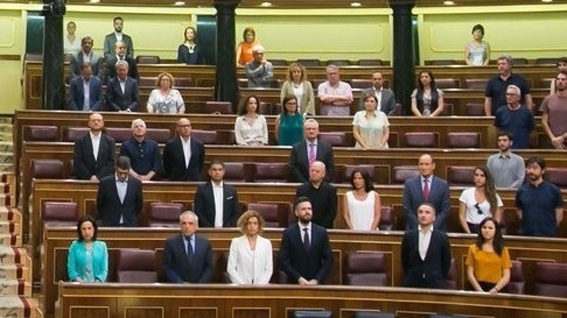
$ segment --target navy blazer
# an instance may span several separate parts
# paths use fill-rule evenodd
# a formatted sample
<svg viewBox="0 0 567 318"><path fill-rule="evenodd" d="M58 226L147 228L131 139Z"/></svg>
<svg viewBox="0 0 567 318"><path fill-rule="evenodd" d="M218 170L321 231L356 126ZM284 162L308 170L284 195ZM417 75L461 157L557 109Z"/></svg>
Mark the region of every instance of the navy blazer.
<svg viewBox="0 0 567 318"><path fill-rule="evenodd" d="M392 116L396 115L396 102L395 97L393 93L390 89L384 88L382 90L381 104L380 111L384 112L388 116ZM359 108L360 110L364 110L364 96L369 94L374 96L374 87L369 88L362 91L361 96Z"/></svg>
<svg viewBox="0 0 567 318"><path fill-rule="evenodd" d="M205 149L202 143L194 138L190 138L191 156L188 167L185 166L185 160L180 137L175 137L167 142L163 151L163 155L162 155L165 174L170 181L197 181L201 180L201 172L203 167L205 154Z"/></svg>
<svg viewBox="0 0 567 318"><path fill-rule="evenodd" d="M309 180L309 162L308 158L307 141L303 140L292 146L289 162L289 166L291 170L293 182L299 182L304 183ZM329 182L333 182L334 174L334 160L332 146L324 141L318 140L317 143L317 147L316 160L323 162L326 166L326 171L325 180Z"/></svg>
<svg viewBox="0 0 567 318"><path fill-rule="evenodd" d="M450 203L450 195L448 183L443 179L436 176L432 176L429 197L427 202L431 203L436 209L436 217L434 225L435 228L445 232L446 230L446 221L449 215ZM423 197L422 191L421 176L417 176L406 180L403 192L402 204L406 220L406 230L416 229L418 227L417 210L419 206L426 201Z"/></svg>
<svg viewBox="0 0 567 318"><path fill-rule="evenodd" d="M189 262L187 252L185 248L184 237L180 234L166 240L164 249L163 266L168 281L174 283L182 283L186 282L193 283L207 283L211 280L213 271L212 267L212 251L210 242L205 238L195 235L195 246L193 262Z"/></svg>
<svg viewBox="0 0 567 318"><path fill-rule="evenodd" d="M96 162L93 153L92 141L89 133L87 133L75 141L73 160L74 174L77 179L89 180L94 174L100 180L106 176L114 174L114 164L115 142L112 138L105 134L101 134L98 156Z"/></svg>
<svg viewBox="0 0 567 318"><path fill-rule="evenodd" d="M70 62L70 66L71 78L81 75L81 70L82 66L85 62L84 59L84 55L83 51L81 51L74 55ZM101 77L99 73L101 69L100 65L103 60L95 53L93 51L89 62L91 66L92 71L92 75Z"/></svg>
<svg viewBox="0 0 567 318"><path fill-rule="evenodd" d="M195 212L199 218L199 227L214 227L215 223L215 217L216 213L212 182L210 181L198 186L196 191L194 205ZM235 227L237 219L239 215L239 202L236 188L223 182L223 227Z"/></svg>
<svg viewBox="0 0 567 318"><path fill-rule="evenodd" d="M82 76L77 76L71 80L70 85L70 95L69 102L68 106L69 110L75 110L82 111L84 106L84 81ZM89 83L90 92L89 95L89 110L94 111L101 111L103 106L103 96L102 83L100 79L95 76L91 76Z"/></svg>
<svg viewBox="0 0 567 318"><path fill-rule="evenodd" d="M130 77L126 78L124 93L122 93L120 82L118 78L112 78L109 82L107 86L106 95L106 104L109 110L114 111L124 111L129 110L133 112L138 111L139 105L139 89L137 81Z"/></svg>
<svg viewBox="0 0 567 318"><path fill-rule="evenodd" d="M298 223L297 223L284 230L282 237L279 254L279 260L281 268L287 275L287 282L291 284L297 284L300 276L307 280L316 279L320 284L324 282L331 269L333 262L331 247L326 229L313 223L312 224L311 242L309 251L306 251L303 244Z"/></svg>
<svg viewBox="0 0 567 318"><path fill-rule="evenodd" d="M137 179L132 177L128 177L126 194L123 202L121 204L116 185L116 175L106 177L101 180L98 186L97 198L97 202L98 219L102 220L102 225L115 227L120 226L120 218L123 217L123 226L128 227L136 227L138 224L138 217L142 208L143 202L142 183Z"/></svg>
<svg viewBox="0 0 567 318"><path fill-rule="evenodd" d="M443 289L445 286L451 263L451 253L449 239L443 232L434 229L431 236L431 240L424 260L422 260L419 251L419 229L406 231L403 238L401 247L403 272L404 273L403 282L404 287L436 288Z"/></svg>

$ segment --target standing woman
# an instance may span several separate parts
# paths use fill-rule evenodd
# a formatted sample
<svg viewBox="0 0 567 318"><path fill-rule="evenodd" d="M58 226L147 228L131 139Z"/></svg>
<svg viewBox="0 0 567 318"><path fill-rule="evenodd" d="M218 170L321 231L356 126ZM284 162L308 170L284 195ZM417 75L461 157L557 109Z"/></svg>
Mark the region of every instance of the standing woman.
<svg viewBox="0 0 567 318"><path fill-rule="evenodd" d="M159 88L152 90L148 99L147 108L148 113L175 114L185 112L185 105L182 97L179 91L172 88L174 84L174 77L169 73L163 72L158 75L157 82Z"/></svg>
<svg viewBox="0 0 567 318"><path fill-rule="evenodd" d="M510 279L510 269L512 266L508 250L504 245L504 240L497 222L494 218L488 217L481 222L476 244L470 245L466 262L468 279L475 291L492 293L494 294L504 290Z"/></svg>
<svg viewBox="0 0 567 318"><path fill-rule="evenodd" d="M368 94L363 97L364 108L366 109L357 112L354 116L352 124L353 126L353 135L356 141L355 148L374 149L388 149L389 129L389 121L386 114L377 109L377 97L373 94Z"/></svg>
<svg viewBox="0 0 567 318"><path fill-rule="evenodd" d="M298 112L297 99L296 95L289 95L284 97L282 103L282 113L275 119L275 134L278 145L292 145L303 140L304 139L303 128L304 116Z"/></svg>
<svg viewBox="0 0 567 318"><path fill-rule="evenodd" d="M201 53L200 49L197 44L197 35L196 31L194 27L189 26L185 29L184 34L184 43L181 44L178 49L177 62L193 65L200 64L204 64L204 59Z"/></svg>
<svg viewBox="0 0 567 318"><path fill-rule="evenodd" d="M412 92L411 99L411 107L413 115L420 117L433 117L437 116L443 112L444 104L442 91L436 87L433 75L430 71L421 71L417 79L417 88Z"/></svg>
<svg viewBox="0 0 567 318"><path fill-rule="evenodd" d="M238 219L237 224L243 234L242 236L232 239L228 258L227 269L231 282L235 284L268 284L272 275L273 267L273 255L271 242L260 235L263 232L264 220L258 212L254 211L247 211Z"/></svg>
<svg viewBox="0 0 567 318"><path fill-rule="evenodd" d="M480 223L487 217L492 217L499 223L503 214L503 202L497 193L494 185L493 178L488 168L484 165L475 167L474 174L474 182L475 186L464 190L459 199L459 217L461 225L465 233L478 233Z"/></svg>
<svg viewBox="0 0 567 318"><path fill-rule="evenodd" d="M268 133L266 120L264 116L258 114L258 107L260 103L257 97L253 95L246 98L245 102L241 105L238 116L236 119L234 129L236 141L237 145L250 146L260 146L268 144Z"/></svg>
<svg viewBox="0 0 567 318"><path fill-rule="evenodd" d="M374 189L371 177L366 170L356 168L352 171L351 178L351 183L353 190L346 192L346 200L343 201L343 215L348 229L370 231L376 231L379 225L381 214L380 196Z"/></svg>
<svg viewBox="0 0 567 318"><path fill-rule="evenodd" d="M300 113L303 114L315 115L315 98L311 82L308 81L305 67L298 63L292 63L288 69L286 80L283 84L281 89L280 98L283 106L284 104L283 100L286 96L293 95L297 97L298 107Z"/></svg>
<svg viewBox="0 0 567 318"><path fill-rule="evenodd" d="M473 27L472 32L473 40L469 42L465 46L465 60L467 65L480 66L487 65L489 61L490 53L490 47L489 42L483 41L484 33L484 27L480 24L478 24Z"/></svg>
<svg viewBox="0 0 567 318"><path fill-rule="evenodd" d="M105 282L108 270L108 256L106 244L104 242L97 240L98 227L94 219L89 215L84 215L78 220L77 229L78 239L73 241L69 247L67 265L68 276L70 281L90 283L93 282Z"/></svg>
<svg viewBox="0 0 567 318"><path fill-rule="evenodd" d="M260 42L256 40L256 34L255 30L251 27L246 27L243 32L243 40L245 41L240 42L236 50L236 56L237 66L245 66L245 64L253 60L253 54L252 49L256 44L260 44Z"/></svg>

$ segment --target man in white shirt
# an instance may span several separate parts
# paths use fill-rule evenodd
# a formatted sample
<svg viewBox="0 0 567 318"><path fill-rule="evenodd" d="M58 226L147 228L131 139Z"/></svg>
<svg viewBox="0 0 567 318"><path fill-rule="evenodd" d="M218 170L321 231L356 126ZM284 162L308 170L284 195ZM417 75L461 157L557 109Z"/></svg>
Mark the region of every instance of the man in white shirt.
<svg viewBox="0 0 567 318"><path fill-rule="evenodd" d="M351 86L347 83L340 80L339 67L332 65L326 66L327 81L320 84L317 91L321 104L321 115L338 116L350 116L350 107L353 100L353 96Z"/></svg>
<svg viewBox="0 0 567 318"><path fill-rule="evenodd" d="M115 141L110 137L102 133L104 125L103 116L98 113L94 113L89 116L88 125L91 131L75 141L73 163L75 177L79 179L89 180L97 182L105 176L113 175L114 170Z"/></svg>

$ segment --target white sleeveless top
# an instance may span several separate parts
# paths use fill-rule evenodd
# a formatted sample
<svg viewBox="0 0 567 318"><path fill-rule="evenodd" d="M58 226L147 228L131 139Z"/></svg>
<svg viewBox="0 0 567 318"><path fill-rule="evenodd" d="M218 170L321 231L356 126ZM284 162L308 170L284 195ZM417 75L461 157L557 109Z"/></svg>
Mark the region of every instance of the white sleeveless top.
<svg viewBox="0 0 567 318"><path fill-rule="evenodd" d="M354 230L363 230L367 231L370 230L374 231L377 229L371 229L372 222L374 217L375 191L370 191L367 196L365 200L361 201L356 199L352 191L347 191L346 196L349 210L349 214L352 225Z"/></svg>

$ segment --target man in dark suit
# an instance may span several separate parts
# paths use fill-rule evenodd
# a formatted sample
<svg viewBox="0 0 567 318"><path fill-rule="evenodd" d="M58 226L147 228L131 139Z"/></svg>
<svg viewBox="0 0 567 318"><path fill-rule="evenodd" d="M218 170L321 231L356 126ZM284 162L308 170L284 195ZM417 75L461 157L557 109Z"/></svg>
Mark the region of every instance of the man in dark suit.
<svg viewBox="0 0 567 318"><path fill-rule="evenodd" d="M319 123L314 119L309 119L305 121L304 128L304 132L306 140L297 143L293 145L290 157L289 164L292 176L292 181L304 183L309 180L309 167L316 161L320 161L324 163L326 167L325 181L332 182L334 174L334 162L332 146L326 142L318 140L319 130Z"/></svg>
<svg viewBox="0 0 567 318"><path fill-rule="evenodd" d="M225 172L224 162L216 161L212 161L208 172L210 177L210 181L198 186L195 195L195 212L199 218L199 226L204 227L235 227L237 219L239 215L239 204L237 192L233 186L225 184L223 180Z"/></svg>
<svg viewBox="0 0 567 318"><path fill-rule="evenodd" d="M69 110L90 111L101 111L103 106L103 93L101 80L97 77L92 75L92 68L90 64L86 63L86 64L81 65L81 76L78 76L72 79L70 83L70 97L68 106Z"/></svg>
<svg viewBox="0 0 567 318"><path fill-rule="evenodd" d="M434 225L435 229L446 231L446 221L449 215L450 203L450 195L448 183L443 179L433 175L435 167L435 163L432 156L428 154L422 154L418 160L420 175L406 180L403 191L402 204L406 220L406 230L416 229L418 225L418 219L416 213L418 206L425 202L429 202L435 207L436 213L436 217Z"/></svg>
<svg viewBox="0 0 567 318"><path fill-rule="evenodd" d="M94 44L94 40L89 36L83 36L81 43L82 49L83 50L72 56L74 57L70 61L70 66L71 78L73 78L81 75L81 66L87 63L91 65L92 69L92 74L95 76L100 76L99 72L100 68L100 64L102 60L99 55L92 51L92 48Z"/></svg>
<svg viewBox="0 0 567 318"><path fill-rule="evenodd" d="M115 55L105 56L104 64L99 76L105 84L108 84L111 79L117 77L117 71L116 66L119 61L126 61L129 67L128 70L128 75L137 81L139 80L139 74L137 68L137 64L133 58L126 55L126 44L122 41L117 41L115 44Z"/></svg>
<svg viewBox="0 0 567 318"><path fill-rule="evenodd" d="M408 231L404 235L401 248L403 273L403 287L432 288L445 288L446 282L445 282L449 272L451 263L451 255L450 244L446 234L434 228L433 223L435 220L435 208L429 203L423 203L417 209L417 213L419 221L419 227Z"/></svg>
<svg viewBox="0 0 567 318"><path fill-rule="evenodd" d="M294 212L299 222L285 229L282 236L279 255L280 266L287 276L287 283L305 285L311 285L322 284L329 273L333 263L332 251L326 229L311 222L313 213L311 204L307 197L298 197L294 203Z"/></svg>
<svg viewBox="0 0 567 318"><path fill-rule="evenodd" d="M106 93L106 103L109 109L109 110L121 112L123 111L130 112L137 111L139 107L139 89L137 81L128 75L128 63L125 61L118 61L116 65L117 77L112 78L108 83Z"/></svg>
<svg viewBox="0 0 567 318"><path fill-rule="evenodd" d="M377 97L378 102L377 106L379 110L383 112L388 116L392 116L396 114L396 101L393 92L389 89L383 87L384 82L384 78L381 72L375 72L372 76L372 80L373 86L369 88L362 91L359 109L364 111L364 97L368 95L373 95Z"/></svg>
<svg viewBox="0 0 567 318"><path fill-rule="evenodd" d="M115 175L107 176L100 181L97 194L97 203L98 219L102 220L102 226L123 227L136 227L138 223L138 217L142 208L143 201L142 186L141 182L135 178L129 177L131 166L129 157L122 156L118 158L116 165L116 171Z"/></svg>
<svg viewBox="0 0 567 318"><path fill-rule="evenodd" d="M121 41L125 43L126 47L127 56L130 58L134 58L134 50L133 41L131 37L123 33L122 32L124 24L122 17L115 17L113 21L114 30L115 31L105 36L104 45L104 55L106 59L113 54L112 49L115 45L116 42Z"/></svg>
<svg viewBox="0 0 567 318"><path fill-rule="evenodd" d="M325 169L325 164L319 161L315 161L311 166L309 172L309 181L299 186L296 190L296 198L304 196L308 198L312 204L313 214L312 222L328 229L332 229L334 226L334 222L337 211L337 189L330 183L324 180L326 168Z"/></svg>
<svg viewBox="0 0 567 318"><path fill-rule="evenodd" d="M181 234L176 235L166 240L164 250L163 263L162 263L164 271L169 282L176 283L206 283L210 282L213 273L211 244L207 239L196 235L195 233L198 228L198 218L196 214L190 211L185 211L180 216L180 224Z"/></svg>
<svg viewBox="0 0 567 318"><path fill-rule="evenodd" d="M201 180L201 172L203 167L205 154L205 149L202 143L194 138L191 138L191 124L188 118L182 118L178 120L176 129L178 136L167 142L163 151L163 163L166 176L170 181L197 181Z"/></svg>
<svg viewBox="0 0 567 318"><path fill-rule="evenodd" d="M88 124L90 129L89 133L86 134L75 141L74 148L73 164L75 177L79 179L95 181L97 182L106 176L114 174L114 159L115 143L113 139L102 132L104 125L103 116L97 113L94 113L89 116L89 120Z"/></svg>

